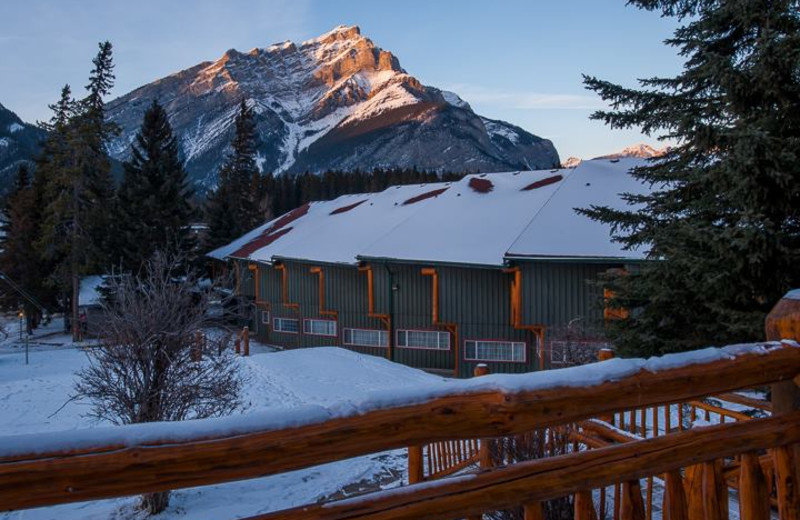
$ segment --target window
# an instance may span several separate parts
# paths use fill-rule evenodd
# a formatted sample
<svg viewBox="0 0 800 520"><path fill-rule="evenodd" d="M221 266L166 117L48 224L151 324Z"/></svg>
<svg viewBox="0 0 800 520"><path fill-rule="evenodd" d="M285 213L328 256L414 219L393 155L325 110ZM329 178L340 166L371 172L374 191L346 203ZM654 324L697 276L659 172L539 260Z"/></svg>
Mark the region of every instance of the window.
<svg viewBox="0 0 800 520"><path fill-rule="evenodd" d="M304 322L304 333L310 335L333 336L337 336L337 322L333 320L313 319L306 319Z"/></svg>
<svg viewBox="0 0 800 520"><path fill-rule="evenodd" d="M299 323L297 319L283 318L274 318L273 323L273 330L276 332L281 332L295 334L299 333Z"/></svg>
<svg viewBox="0 0 800 520"><path fill-rule="evenodd" d="M469 360L503 362L520 362L524 363L526 360L526 343L522 342L500 341L465 340L465 359Z"/></svg>
<svg viewBox="0 0 800 520"><path fill-rule="evenodd" d="M261 311L261 323L267 325L269 325L270 319L270 312L268 311Z"/></svg>
<svg viewBox="0 0 800 520"><path fill-rule="evenodd" d="M435 349L433 350L450 350L450 336L449 332L431 331L407 330L397 330L397 346L404 348Z"/></svg>
<svg viewBox="0 0 800 520"><path fill-rule="evenodd" d="M384 330L362 329L356 329L346 328L343 330L344 336L343 344L348 345L355 346L378 347L388 347L388 333Z"/></svg>

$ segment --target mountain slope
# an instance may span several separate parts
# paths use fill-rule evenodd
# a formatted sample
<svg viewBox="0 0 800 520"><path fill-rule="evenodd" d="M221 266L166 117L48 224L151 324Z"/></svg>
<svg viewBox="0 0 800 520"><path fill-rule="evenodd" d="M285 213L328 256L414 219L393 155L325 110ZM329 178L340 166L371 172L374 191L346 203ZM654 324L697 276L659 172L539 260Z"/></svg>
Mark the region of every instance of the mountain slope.
<svg viewBox="0 0 800 520"><path fill-rule="evenodd" d="M366 169L377 167L412 167L441 170L496 171L554 167L560 162L553 144L510 124L480 117L455 94L423 85L401 67L397 58L362 36L358 27L341 26L317 38L298 44L286 42L244 53L230 50L216 62L205 62L139 88L109 103L108 116L123 129L119 137L112 143L111 152L116 159L125 160L147 106L155 99L164 105L177 132L190 175L200 190L214 186L216 173L230 142L238 102L244 98L255 110L260 139L259 164L263 171L284 172Z"/></svg>
<svg viewBox="0 0 800 520"><path fill-rule="evenodd" d="M40 141L45 137L45 132L37 127L23 122L16 114L0 104L0 192L5 193L13 184L14 177L19 166L23 164L30 164L38 151Z"/></svg>

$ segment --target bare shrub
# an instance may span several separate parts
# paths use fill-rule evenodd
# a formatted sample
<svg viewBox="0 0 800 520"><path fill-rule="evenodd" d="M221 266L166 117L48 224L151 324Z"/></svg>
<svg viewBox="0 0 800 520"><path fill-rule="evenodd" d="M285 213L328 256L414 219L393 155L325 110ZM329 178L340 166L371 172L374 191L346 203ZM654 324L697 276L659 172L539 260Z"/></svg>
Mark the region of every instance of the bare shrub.
<svg viewBox="0 0 800 520"><path fill-rule="evenodd" d="M78 373L74 397L88 400L92 406L90 415L117 424L126 424L181 420L226 415L237 409L241 404L239 395L243 383L230 347L230 336L223 334L206 337L201 341L198 333L211 325L208 289L201 290L194 275L180 273L181 259L157 252L138 276L128 275L110 277L108 284L108 297L104 303L105 321L100 327L101 346L88 350L90 365ZM158 493L143 496L142 507L153 515L167 508L169 493Z"/></svg>

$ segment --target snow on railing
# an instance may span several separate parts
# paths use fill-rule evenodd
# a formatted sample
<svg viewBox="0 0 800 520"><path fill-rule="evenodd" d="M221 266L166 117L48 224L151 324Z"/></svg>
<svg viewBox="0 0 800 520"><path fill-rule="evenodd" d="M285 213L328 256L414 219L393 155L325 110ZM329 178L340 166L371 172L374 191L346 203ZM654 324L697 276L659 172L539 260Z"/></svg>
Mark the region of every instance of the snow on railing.
<svg viewBox="0 0 800 520"><path fill-rule="evenodd" d="M544 428L566 425L628 409L688 401L710 395L788 380L800 373L800 349L797 344L773 342L713 349L648 359L615 359L592 365L519 375L491 375L394 392L372 393L359 403L325 408L314 406L224 418L170 423L158 423L0 438L0 502L2 509L15 509L196 486L275 474L391 449L461 439L479 439L518 435ZM687 462L685 458L665 456L670 446L695 462L800 441L800 419L793 414L713 427L708 430L693 430L607 448L614 451L612 459L595 458L601 450L564 455L590 472L600 460L622 476L654 474ZM482 482L506 491L505 468L486 470L472 480L449 479L421 485L449 505L447 495L436 495L462 482ZM557 474L549 459L526 463L522 482L541 481L527 472L547 467L546 474ZM474 502L452 515L454 503L444 508L452 518L474 513ZM485 498L482 511L497 509L507 502ZM558 490L515 496L515 500L549 496ZM707 455L689 457L687 447L708 449ZM557 493L572 493L574 484L567 478ZM373 500L392 505L392 496L378 493ZM608 481L613 473L601 472L591 484ZM651 460L633 453L643 454L657 440ZM334 518L330 508L322 508L319 517ZM718 434L736 444L709 441ZM623 487L623 496L634 496L636 490ZM275 518L304 518L290 513ZM406 489L422 494L416 485ZM446 518L426 513L427 518ZM345 505L329 506L339 511Z"/></svg>

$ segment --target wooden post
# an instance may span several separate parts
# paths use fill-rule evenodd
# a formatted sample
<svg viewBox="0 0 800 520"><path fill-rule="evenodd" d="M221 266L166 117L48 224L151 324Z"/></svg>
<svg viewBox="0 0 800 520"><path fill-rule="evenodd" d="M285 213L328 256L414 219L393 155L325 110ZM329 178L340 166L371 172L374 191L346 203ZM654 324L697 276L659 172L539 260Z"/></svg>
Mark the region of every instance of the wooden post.
<svg viewBox="0 0 800 520"><path fill-rule="evenodd" d="M774 450L775 484L777 491L778 507L781 520L800 520L800 445L778 447ZM786 294L769 313L765 321L766 340L770 341L791 340L800 341L800 290L793 290ZM800 409L800 389L797 385L798 379L772 384L772 415L781 415Z"/></svg>
<svg viewBox="0 0 800 520"><path fill-rule="evenodd" d="M574 520L597 520L597 515L594 506L592 494L591 490L582 490L574 494Z"/></svg>
<svg viewBox="0 0 800 520"><path fill-rule="evenodd" d="M739 479L739 495L738 500L739 504L740 518L751 520L769 520L771 507L766 482L757 453L751 452L742 454Z"/></svg>
<svg viewBox="0 0 800 520"><path fill-rule="evenodd" d="M716 461L704 463L704 488L705 518L711 520L721 520L729 518L729 506L728 489L722 471L722 460L716 460Z"/></svg>
<svg viewBox="0 0 800 520"><path fill-rule="evenodd" d="M240 354L241 350L241 337L238 333L236 336L235 343L235 352L236 354Z"/></svg>
<svg viewBox="0 0 800 520"><path fill-rule="evenodd" d="M634 480L623 483L622 487L621 508L621 520L644 520L645 516L645 511L644 502L642 497L641 488L638 480Z"/></svg>
<svg viewBox="0 0 800 520"><path fill-rule="evenodd" d="M678 470L674 470L664 474L665 488L663 496L662 517L663 520L688 520L688 511L686 495L682 478Z"/></svg>
<svg viewBox="0 0 800 520"><path fill-rule="evenodd" d="M202 357L202 346L203 336L201 331L196 331L194 340L191 347L190 357L192 361L197 362L201 361Z"/></svg>
<svg viewBox="0 0 800 520"><path fill-rule="evenodd" d="M544 520L544 513L541 501L530 504L526 504L523 509L524 516L524 520Z"/></svg>
<svg viewBox="0 0 800 520"><path fill-rule="evenodd" d="M611 349L607 348L601 348L597 353L597 360L600 361L605 361L611 359L615 357L614 353Z"/></svg>
<svg viewBox="0 0 800 520"><path fill-rule="evenodd" d="M414 484L424 481L423 450L421 446L410 446L408 449L408 469L409 473L408 480L409 484Z"/></svg>
<svg viewBox="0 0 800 520"><path fill-rule="evenodd" d="M244 356L249 356L250 352L249 331L249 327L247 326L246 325L243 329L242 333L243 341Z"/></svg>
<svg viewBox="0 0 800 520"><path fill-rule="evenodd" d="M492 457L491 446L493 442L491 439L481 439L479 443L479 457L478 462L481 469L491 468L493 466ZM474 367L473 373L474 377L478 377L488 375L490 372L488 365L480 363ZM467 520L481 520L483 515L475 515L467 518Z"/></svg>
<svg viewBox="0 0 800 520"><path fill-rule="evenodd" d="M474 377L478 377L490 374L489 366L483 363L480 363L474 367L473 373Z"/></svg>

